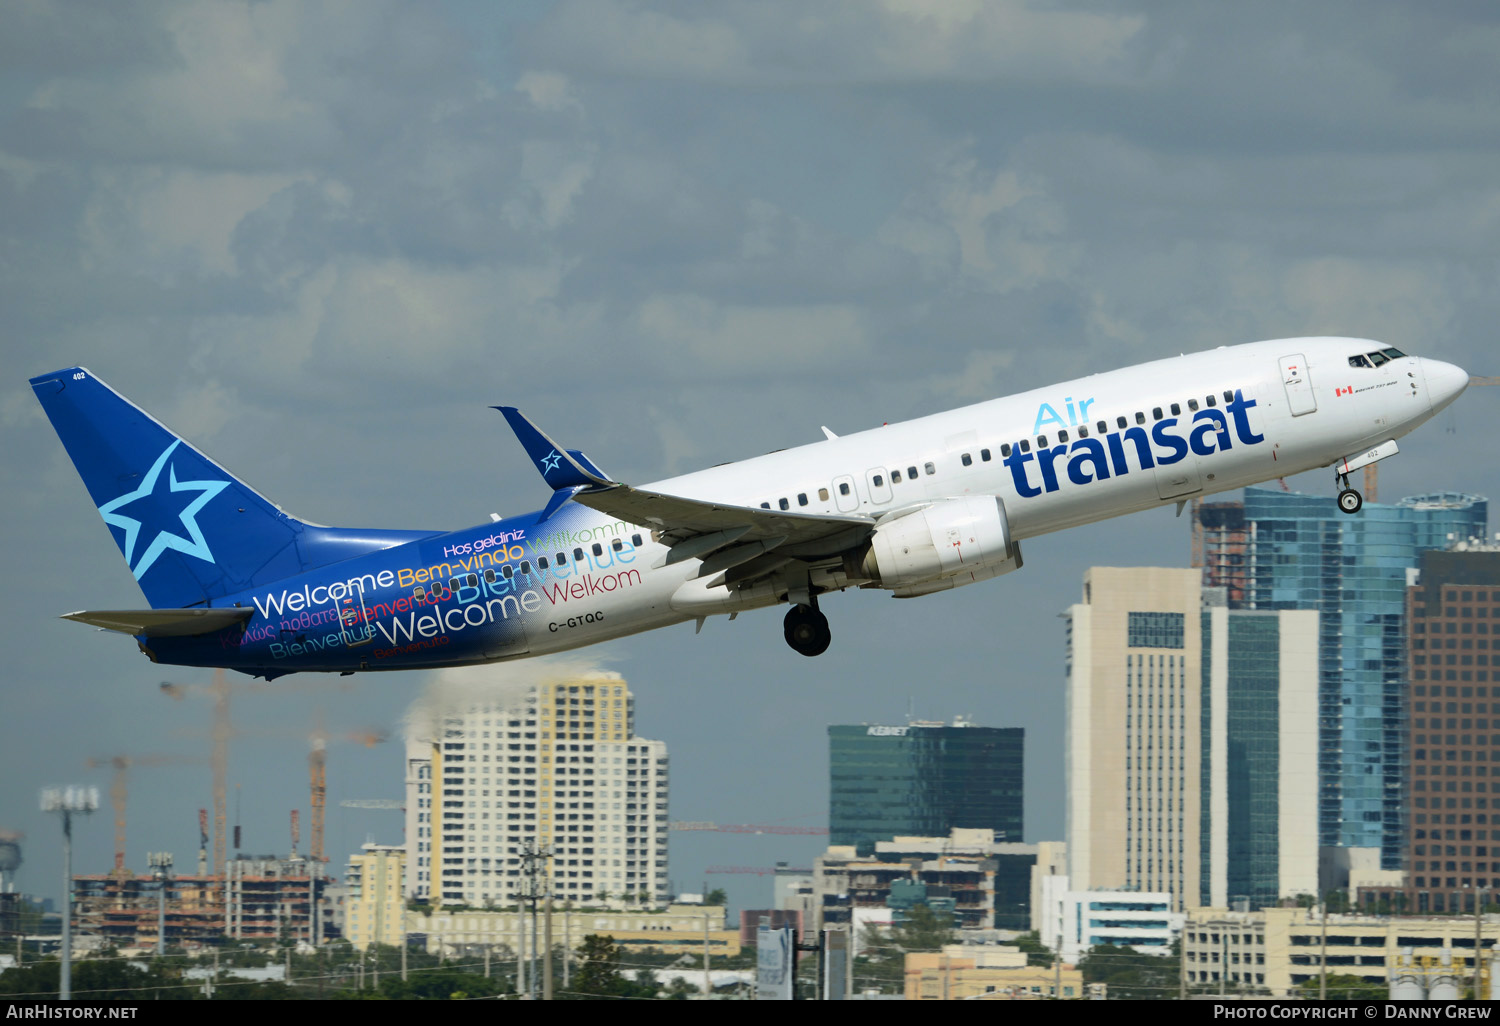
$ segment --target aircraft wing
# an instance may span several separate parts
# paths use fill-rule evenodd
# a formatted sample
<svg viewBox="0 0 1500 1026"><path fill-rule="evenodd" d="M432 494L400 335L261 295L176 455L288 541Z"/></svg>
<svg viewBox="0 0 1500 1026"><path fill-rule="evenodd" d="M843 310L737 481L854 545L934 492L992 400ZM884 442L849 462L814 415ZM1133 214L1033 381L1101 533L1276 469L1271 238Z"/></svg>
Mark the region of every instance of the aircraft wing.
<svg viewBox="0 0 1500 1026"><path fill-rule="evenodd" d="M543 515L544 520L569 499L632 524L652 529L663 543L673 547L666 560L668 564L721 551L721 560L733 560L730 550L749 559L750 546L759 545L758 552L793 558L828 557L862 542L875 527L872 517L798 513L724 504L650 491L611 480L581 452L560 446L515 407L496 407L506 418L520 442L554 492Z"/></svg>
<svg viewBox="0 0 1500 1026"><path fill-rule="evenodd" d="M85 611L65 614L61 617L105 629L136 636L145 635L151 637L177 637L207 634L245 622L255 614L254 607L201 607L174 609Z"/></svg>
<svg viewBox="0 0 1500 1026"><path fill-rule="evenodd" d="M789 555L825 554L841 551L863 540L873 530L874 521L869 517L795 513L723 504L661 493L612 482L607 486L580 490L572 496L573 501L628 522L655 530L663 542L669 545L697 537L721 536L721 545L736 542L762 542Z"/></svg>

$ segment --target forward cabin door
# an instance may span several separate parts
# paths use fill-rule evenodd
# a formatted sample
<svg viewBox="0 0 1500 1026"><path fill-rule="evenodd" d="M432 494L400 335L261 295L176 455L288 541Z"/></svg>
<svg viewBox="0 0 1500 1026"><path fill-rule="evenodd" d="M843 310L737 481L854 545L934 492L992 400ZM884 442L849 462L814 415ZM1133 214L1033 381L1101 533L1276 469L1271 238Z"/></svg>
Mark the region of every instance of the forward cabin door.
<svg viewBox="0 0 1500 1026"><path fill-rule="evenodd" d="M1280 358L1280 371L1286 393L1290 414L1295 417L1316 411L1316 400L1310 380L1304 355L1294 354Z"/></svg>

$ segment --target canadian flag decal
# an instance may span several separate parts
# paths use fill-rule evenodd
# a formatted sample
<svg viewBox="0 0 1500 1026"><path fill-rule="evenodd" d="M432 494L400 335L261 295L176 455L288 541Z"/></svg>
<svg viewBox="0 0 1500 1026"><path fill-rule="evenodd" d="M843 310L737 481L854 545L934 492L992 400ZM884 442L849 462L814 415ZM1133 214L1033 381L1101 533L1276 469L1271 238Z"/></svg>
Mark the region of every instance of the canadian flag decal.
<svg viewBox="0 0 1500 1026"><path fill-rule="evenodd" d="M1352 387L1337 387L1335 390L1335 396L1351 395L1354 391Z"/></svg>

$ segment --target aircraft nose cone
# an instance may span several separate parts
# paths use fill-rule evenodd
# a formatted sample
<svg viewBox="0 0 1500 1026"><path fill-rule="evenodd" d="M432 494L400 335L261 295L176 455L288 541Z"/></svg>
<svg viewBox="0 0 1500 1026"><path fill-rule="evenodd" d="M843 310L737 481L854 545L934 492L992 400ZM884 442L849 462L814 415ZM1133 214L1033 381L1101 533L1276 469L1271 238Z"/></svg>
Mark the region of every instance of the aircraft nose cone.
<svg viewBox="0 0 1500 1026"><path fill-rule="evenodd" d="M1470 378L1467 372L1454 364L1423 358L1422 368L1427 388L1431 409L1435 413L1452 403L1468 386Z"/></svg>

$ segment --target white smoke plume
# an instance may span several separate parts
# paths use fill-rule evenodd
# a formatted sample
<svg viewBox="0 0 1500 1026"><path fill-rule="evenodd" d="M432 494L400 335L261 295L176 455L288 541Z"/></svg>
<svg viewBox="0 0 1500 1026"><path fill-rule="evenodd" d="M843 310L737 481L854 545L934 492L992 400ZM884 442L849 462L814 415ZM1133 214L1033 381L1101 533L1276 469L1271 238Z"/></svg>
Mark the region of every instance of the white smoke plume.
<svg viewBox="0 0 1500 1026"><path fill-rule="evenodd" d="M421 694L408 708L404 717L404 733L407 740L433 740L440 736L442 717L485 704L501 707L520 707L531 687L542 684L581 681L620 681L620 674L604 669L597 658L567 657L542 657L526 661L444 669L433 674Z"/></svg>

